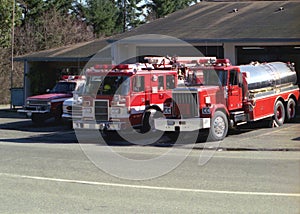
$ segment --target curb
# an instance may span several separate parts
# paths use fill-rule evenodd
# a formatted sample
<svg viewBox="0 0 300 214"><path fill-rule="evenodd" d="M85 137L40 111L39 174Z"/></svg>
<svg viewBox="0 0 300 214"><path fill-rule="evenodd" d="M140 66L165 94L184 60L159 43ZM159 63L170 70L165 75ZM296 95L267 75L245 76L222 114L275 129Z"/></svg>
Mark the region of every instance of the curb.
<svg viewBox="0 0 300 214"><path fill-rule="evenodd" d="M297 152L300 151L300 148L268 148L246 148L242 147L238 148L227 147L209 148L195 147L192 149L199 150L208 150L225 151L274 151L276 152L293 151Z"/></svg>

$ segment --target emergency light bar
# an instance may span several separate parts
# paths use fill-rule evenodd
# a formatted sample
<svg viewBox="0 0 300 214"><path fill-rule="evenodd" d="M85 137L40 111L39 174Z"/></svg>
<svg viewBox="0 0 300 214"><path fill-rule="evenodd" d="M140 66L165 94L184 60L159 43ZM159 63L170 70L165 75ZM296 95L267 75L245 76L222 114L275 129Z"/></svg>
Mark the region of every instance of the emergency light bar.
<svg viewBox="0 0 300 214"><path fill-rule="evenodd" d="M96 70L103 69L113 69L111 68L115 67L115 65L109 64L96 64L95 66L94 64L94 69L98 69Z"/></svg>
<svg viewBox="0 0 300 214"><path fill-rule="evenodd" d="M80 76L78 75L63 75L61 79L64 80L75 80L80 79Z"/></svg>
<svg viewBox="0 0 300 214"><path fill-rule="evenodd" d="M230 60L228 59L217 59L215 63L215 65L220 66L230 66L231 64Z"/></svg>
<svg viewBox="0 0 300 214"><path fill-rule="evenodd" d="M170 57L172 58L166 57L146 57L143 59L148 60L149 63L156 65L182 65L186 67L197 66L195 65L203 64L207 64L211 65L215 63L216 63L217 59L216 57Z"/></svg>
<svg viewBox="0 0 300 214"><path fill-rule="evenodd" d="M101 64L94 65L93 67L87 69L87 72L126 72L131 72L135 73L140 70L153 70L154 68L152 64L146 63L138 63L134 64L121 64L117 65L105 64L101 65Z"/></svg>

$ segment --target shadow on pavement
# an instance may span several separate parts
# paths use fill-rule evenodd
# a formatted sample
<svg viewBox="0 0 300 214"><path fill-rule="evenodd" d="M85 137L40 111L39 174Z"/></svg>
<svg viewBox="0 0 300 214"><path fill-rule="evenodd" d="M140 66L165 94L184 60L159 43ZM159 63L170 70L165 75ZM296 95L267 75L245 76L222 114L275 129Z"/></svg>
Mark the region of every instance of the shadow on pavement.
<svg viewBox="0 0 300 214"><path fill-rule="evenodd" d="M84 131L83 134L76 134L68 125L58 122L53 119L49 119L44 125L34 125L31 120L13 110L6 110L0 109L0 129L5 130L11 130L29 132L24 138L24 136L12 138L0 138L0 142L27 143L41 143L64 144L76 143L97 144L100 146L110 145L108 146L130 146L139 145L127 141L117 134L108 135L103 135L105 142L94 137L90 134L91 132ZM169 134L164 134L161 138L153 143L145 145L144 146L166 147L181 146L191 144L195 144L187 138L183 137L177 142L175 138ZM230 130L228 135L239 135L245 133L249 133L257 129L266 128L266 123L263 121L256 122L240 126L238 129ZM298 113L294 121L289 123L300 123L300 110ZM206 136L198 138L197 143L206 143ZM300 141L300 137L291 140Z"/></svg>

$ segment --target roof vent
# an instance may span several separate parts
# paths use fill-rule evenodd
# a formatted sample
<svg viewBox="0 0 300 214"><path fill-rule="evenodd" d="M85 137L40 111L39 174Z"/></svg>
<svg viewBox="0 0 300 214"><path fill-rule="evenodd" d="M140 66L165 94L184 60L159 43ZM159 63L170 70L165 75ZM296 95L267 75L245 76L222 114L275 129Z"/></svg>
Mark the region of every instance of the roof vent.
<svg viewBox="0 0 300 214"><path fill-rule="evenodd" d="M232 12L234 13L238 12L238 9L236 8L234 8Z"/></svg>
<svg viewBox="0 0 300 214"><path fill-rule="evenodd" d="M282 6L278 8L278 11L283 11L284 10L284 6L283 8Z"/></svg>

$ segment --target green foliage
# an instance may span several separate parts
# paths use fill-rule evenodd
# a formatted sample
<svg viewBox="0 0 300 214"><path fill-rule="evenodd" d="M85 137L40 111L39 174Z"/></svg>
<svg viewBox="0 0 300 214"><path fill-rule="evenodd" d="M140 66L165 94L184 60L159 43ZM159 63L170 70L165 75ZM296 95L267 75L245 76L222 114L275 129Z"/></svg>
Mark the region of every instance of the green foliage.
<svg viewBox="0 0 300 214"><path fill-rule="evenodd" d="M85 18L88 24L93 26L94 33L98 36L96 37L112 35L115 31L117 18L118 10L115 6L113 1L109 0L87 0L87 4L86 5L82 7L82 11Z"/></svg>
<svg viewBox="0 0 300 214"><path fill-rule="evenodd" d="M73 10L73 3L77 2L74 0L48 0L48 6L47 4L48 9L53 8L55 8L56 11L60 11L63 14L67 14L71 11Z"/></svg>
<svg viewBox="0 0 300 214"><path fill-rule="evenodd" d="M0 0L0 47L3 48L10 46L12 33L13 20L14 18L14 25L17 25L21 22L19 22L21 14L21 12L16 5L13 0ZM13 9L14 4L15 5L15 9Z"/></svg>
<svg viewBox="0 0 300 214"><path fill-rule="evenodd" d="M38 22L39 20L42 16L43 12L47 9L45 1L41 0L27 0L21 3L20 4L20 8L21 6L24 15L23 18L23 24L29 21L34 21Z"/></svg>
<svg viewBox="0 0 300 214"><path fill-rule="evenodd" d="M145 1L141 0L117 0L116 3L117 8L121 8L119 10L117 23L117 27L123 32L124 32L131 29L136 27L145 22L142 20L143 14L143 7L142 3Z"/></svg>
<svg viewBox="0 0 300 214"><path fill-rule="evenodd" d="M148 0L144 6L142 7L147 10L147 15L146 19L149 21L159 18L165 17L167 15L181 9L185 8L189 6L193 3L197 3L199 1L197 0Z"/></svg>

